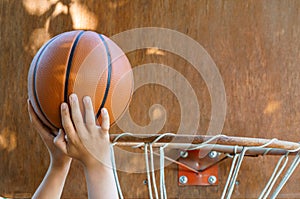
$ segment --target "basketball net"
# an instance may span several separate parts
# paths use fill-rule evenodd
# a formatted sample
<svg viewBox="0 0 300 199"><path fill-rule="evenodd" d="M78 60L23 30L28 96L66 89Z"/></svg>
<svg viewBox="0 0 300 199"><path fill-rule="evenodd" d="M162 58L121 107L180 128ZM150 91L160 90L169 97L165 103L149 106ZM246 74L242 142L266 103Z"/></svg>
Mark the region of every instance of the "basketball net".
<svg viewBox="0 0 300 199"><path fill-rule="evenodd" d="M169 157L165 156L165 150L167 147L181 149L179 148L184 148L184 150L207 149L223 153L227 156L232 159L231 167L221 197L223 199L231 198L236 184L238 174L244 159L246 155L281 155L275 167L273 172L258 198L260 199L264 199L268 197L272 198L276 198L293 173L300 163L300 144L294 142L282 141L274 138L270 140L266 139L239 137L235 137L223 135L210 136L190 135L179 136L179 135L168 133L156 135L139 135L128 133L122 133L124 134L113 135L115 134L110 135L111 141L111 155L113 171L120 199L123 199L123 196L120 184L118 178L114 152L114 146L129 146L133 148L139 148L144 150L149 198L163 199L167 199L167 195L164 172L165 162L166 159L170 161ZM154 163L154 155L159 155L159 193L156 182ZM282 172L288 166L289 155L294 155L295 157L284 174ZM277 187L273 188L275 184L281 175L283 176ZM176 137L176 143L170 143L169 141ZM153 152L153 148L159 148L159 153ZM170 160L175 163L179 163L175 160ZM189 143L190 140L195 140L191 143Z"/></svg>

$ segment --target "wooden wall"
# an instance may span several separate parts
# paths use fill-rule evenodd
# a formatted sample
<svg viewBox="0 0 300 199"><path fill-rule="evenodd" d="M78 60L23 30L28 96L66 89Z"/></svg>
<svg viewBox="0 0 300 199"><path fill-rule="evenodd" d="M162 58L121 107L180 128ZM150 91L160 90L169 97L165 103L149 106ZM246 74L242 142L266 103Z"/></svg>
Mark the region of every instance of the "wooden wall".
<svg viewBox="0 0 300 199"><path fill-rule="evenodd" d="M300 2L296 0L264 0L259 1L249 0L242 1L228 0L152 0L129 0L111 1L73 0L67 9L68 0L55 1L21 0L0 0L0 7L0 109L0 195L24 198L29 198L41 181L49 163L49 159L46 149L37 133L32 128L29 121L26 104L27 94L27 72L34 53L46 40L59 33L78 28L92 29L109 36L134 28L145 27L161 27L176 30L194 39L205 48L217 65L225 86L227 101L227 113L222 134L241 136L275 138L295 141L299 141L300 133L300 38ZM189 81L196 93L201 113L198 132L206 132L211 116L211 99L206 85L203 79L187 61L171 53L164 52L165 56L157 55L147 55L146 50L139 50L128 54L130 61L134 67L143 64L152 62L165 64L180 72ZM146 85L136 91L130 105L132 117L137 124L144 126L150 122L148 111L152 104L161 104L165 108L168 118L161 132L176 131L179 125L181 112L176 96L160 85ZM247 158L243 164L238 178L239 184L236 188L233 197L238 198L256 198L267 180L278 157L261 157L255 159ZM176 165L169 165L166 170L168 198L219 198L229 171L230 160L219 164L220 185L211 187L177 187ZM87 194L83 172L80 164L74 160L62 198L86 198ZM126 198L148 198L147 188L143 183L146 174L132 174L120 171L120 181ZM295 173L281 193L280 197L293 198L300 198L299 184L300 176L298 167ZM113 126L111 132L119 133L118 126Z"/></svg>

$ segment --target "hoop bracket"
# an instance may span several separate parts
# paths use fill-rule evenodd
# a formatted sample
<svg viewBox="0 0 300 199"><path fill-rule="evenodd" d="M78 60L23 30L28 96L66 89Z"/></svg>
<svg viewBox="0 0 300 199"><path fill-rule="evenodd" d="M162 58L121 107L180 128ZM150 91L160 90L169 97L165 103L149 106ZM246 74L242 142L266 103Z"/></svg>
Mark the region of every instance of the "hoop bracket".
<svg viewBox="0 0 300 199"><path fill-rule="evenodd" d="M180 151L180 157L178 161L183 164L199 172L196 172L181 165L178 165L178 185L183 186L196 185L207 186L218 185L218 167L217 163L223 160L223 159L219 153L215 151L195 150L189 151Z"/></svg>

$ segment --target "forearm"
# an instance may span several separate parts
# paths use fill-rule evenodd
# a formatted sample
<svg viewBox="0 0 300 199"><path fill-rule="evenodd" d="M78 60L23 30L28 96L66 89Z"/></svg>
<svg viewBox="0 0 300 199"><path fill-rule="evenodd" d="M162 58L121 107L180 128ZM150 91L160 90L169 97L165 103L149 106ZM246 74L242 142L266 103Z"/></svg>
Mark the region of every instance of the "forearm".
<svg viewBox="0 0 300 199"><path fill-rule="evenodd" d="M99 199L103 198L104 199L116 199L118 198L118 194L112 168L100 164L96 165L90 166L85 166L85 173L88 190L88 193L89 199Z"/></svg>
<svg viewBox="0 0 300 199"><path fill-rule="evenodd" d="M32 198L35 199L57 199L61 198L61 196L65 182L67 175L68 174L71 162L59 167L52 163L50 163L49 167L45 176L43 180L37 189Z"/></svg>

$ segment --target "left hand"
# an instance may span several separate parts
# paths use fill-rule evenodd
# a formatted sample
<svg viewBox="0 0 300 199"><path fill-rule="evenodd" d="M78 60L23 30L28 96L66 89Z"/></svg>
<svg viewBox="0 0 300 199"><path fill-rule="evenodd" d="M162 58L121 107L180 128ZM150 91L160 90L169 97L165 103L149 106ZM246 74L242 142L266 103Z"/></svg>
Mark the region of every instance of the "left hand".
<svg viewBox="0 0 300 199"><path fill-rule="evenodd" d="M53 166L60 167L65 166L70 164L72 159L68 156L63 153L54 143L54 138L55 133L56 135L59 133L55 132L51 132L51 130L46 126L42 123L34 111L31 104L29 100L27 100L28 106L28 110L30 118L30 119L33 125L38 132L47 148L50 156L50 162Z"/></svg>

